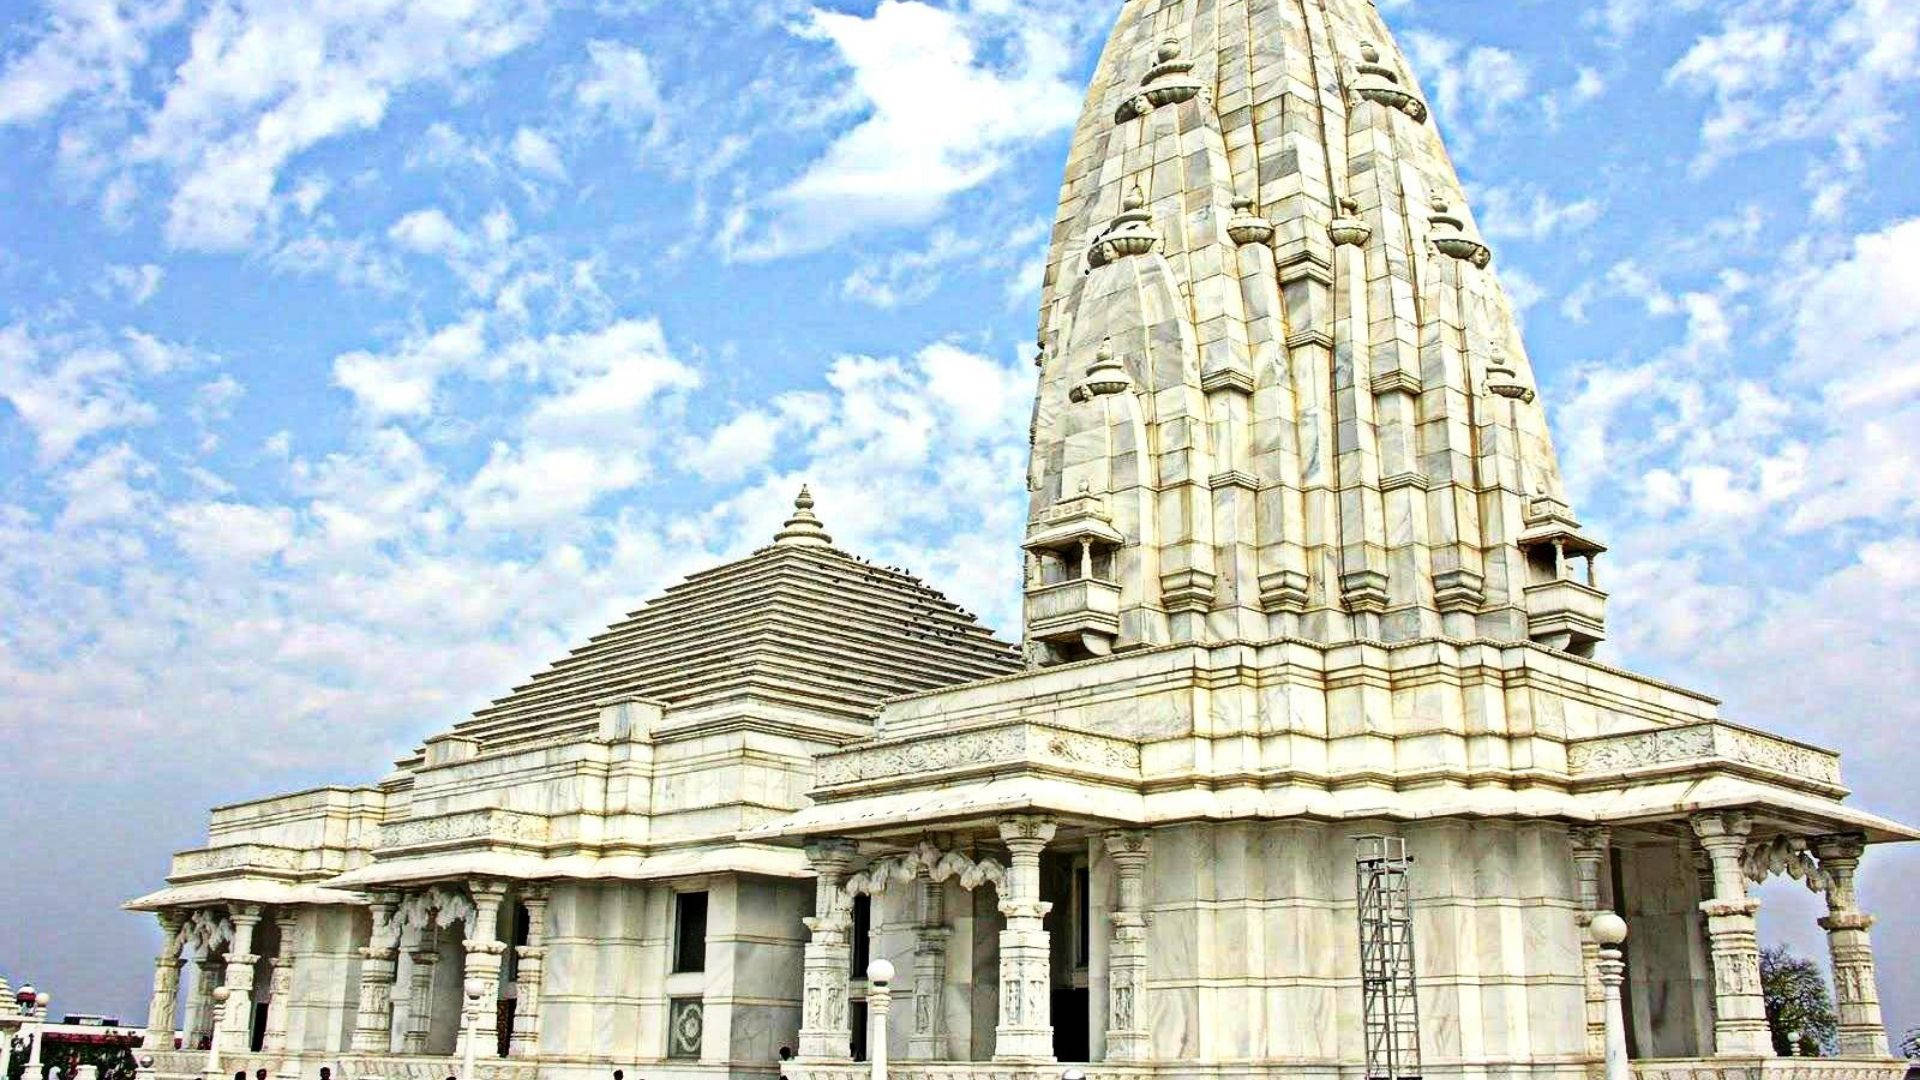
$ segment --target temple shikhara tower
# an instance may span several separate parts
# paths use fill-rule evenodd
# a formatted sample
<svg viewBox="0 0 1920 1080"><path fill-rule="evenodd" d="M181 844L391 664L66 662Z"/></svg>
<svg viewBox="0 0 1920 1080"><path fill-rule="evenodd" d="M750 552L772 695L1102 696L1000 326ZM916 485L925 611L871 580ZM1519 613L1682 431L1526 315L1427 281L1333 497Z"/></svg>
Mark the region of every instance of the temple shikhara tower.
<svg viewBox="0 0 1920 1080"><path fill-rule="evenodd" d="M130 903L161 923L148 1042L159 1075L198 1075L214 1042L221 1066L304 1080L442 1080L471 1044L483 1080L734 1077L851 1080L865 1075L881 1002L891 1000L887 1071L916 1080L1039 1080L1061 1076L1576 1079L1599 1074L1615 986L1625 1050L1642 1080L1893 1079L1856 875L1868 846L1918 834L1848 805L1837 754L1722 719L1714 699L1596 661L1608 617L1595 563L1606 549L1570 506L1514 315L1415 77L1370 0L1126 0L1100 61L1068 156L1040 313L1021 647L1000 640L922 581L840 550L806 492L769 546L679 584L476 715L427 739L380 781L215 808L207 847L177 854L165 888ZM1759 984L1758 882L1792 877L1823 897L1839 1018L1838 1058L1775 1057ZM896 968L891 987L867 979L880 958Z"/></svg>

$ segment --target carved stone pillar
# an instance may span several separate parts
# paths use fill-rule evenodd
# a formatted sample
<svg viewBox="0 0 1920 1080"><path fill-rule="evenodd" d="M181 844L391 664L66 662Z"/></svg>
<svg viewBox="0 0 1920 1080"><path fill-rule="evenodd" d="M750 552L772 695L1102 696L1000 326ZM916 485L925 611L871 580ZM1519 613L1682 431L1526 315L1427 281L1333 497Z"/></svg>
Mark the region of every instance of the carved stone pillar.
<svg viewBox="0 0 1920 1080"><path fill-rule="evenodd" d="M179 936L186 919L182 912L171 910L155 912L163 934L162 947L156 958L152 992L144 1047L148 1052L172 1050L176 1025L176 1014L182 958ZM2 1008L11 1003L0 1003Z"/></svg>
<svg viewBox="0 0 1920 1080"><path fill-rule="evenodd" d="M196 976L192 993L189 999L187 1034L187 1049L199 1050L210 1044L214 1033L214 1004L213 991L220 985L222 965L213 945L208 943L196 962Z"/></svg>
<svg viewBox="0 0 1920 1080"><path fill-rule="evenodd" d="M1610 830L1602 826L1573 828L1570 834L1581 908L1576 917L1581 930L1582 967L1585 985L1585 1015L1589 1055L1597 1059L1603 1057L1606 1049L1606 1002L1600 964L1600 947L1589 930L1593 919L1601 911L1612 910L1607 863L1610 846Z"/></svg>
<svg viewBox="0 0 1920 1080"><path fill-rule="evenodd" d="M438 949L431 942L416 946L409 954L411 961L411 972L407 994L406 1024L402 1037L402 1052L409 1054L426 1054L431 1029L433 981L439 958Z"/></svg>
<svg viewBox="0 0 1920 1080"><path fill-rule="evenodd" d="M951 932L946 923L943 886L922 873L917 882L919 914L914 953L913 988L913 1025L909 1040L909 1057L920 1060L942 1060L948 1057L943 1003L948 939Z"/></svg>
<svg viewBox="0 0 1920 1080"><path fill-rule="evenodd" d="M528 935L526 944L515 947L517 962L517 1001L509 1050L512 1056L531 1056L539 1050L541 998L544 976L545 939L548 898L545 886L527 887L520 899L528 914Z"/></svg>
<svg viewBox="0 0 1920 1080"><path fill-rule="evenodd" d="M1716 811L1695 816L1690 823L1713 865L1714 897L1700 904L1706 916L1715 980L1715 1054L1719 1056L1771 1056L1773 1052L1759 977L1759 952L1755 935L1755 916L1761 904L1747 895L1742 860L1752 823L1747 815L1737 811Z"/></svg>
<svg viewBox="0 0 1920 1080"><path fill-rule="evenodd" d="M1868 933L1874 918L1859 910L1854 880L1865 845L1865 838L1860 833L1819 837L1812 846L1823 873L1829 914L1818 922L1827 931L1834 982L1837 1022L1837 1050L1843 1056L1888 1058L1891 1054L1878 999L1874 960Z"/></svg>
<svg viewBox="0 0 1920 1080"><path fill-rule="evenodd" d="M852 1060L847 1001L850 948L848 938L851 918L841 890L855 854L851 842L832 840L809 846L805 851L816 873L815 915L803 920L810 933L803 960L803 1012L798 1055L803 1060L844 1062Z"/></svg>
<svg viewBox="0 0 1920 1080"><path fill-rule="evenodd" d="M1057 827L1051 819L1038 815L1017 815L1000 819L999 832L1011 855L999 905L1006 924L999 936L999 1020L996 1030L995 1060L1053 1061L1053 1035L1050 1014L1050 937L1043 920L1052 905L1039 899L1039 859Z"/></svg>
<svg viewBox="0 0 1920 1080"><path fill-rule="evenodd" d="M225 985L229 992L224 1013L223 1032L217 1035L223 1052L244 1052L250 1050L255 966L259 958L252 950L254 932L262 918L261 908L256 904L233 905L229 913L233 928L233 935L229 948L225 970Z"/></svg>
<svg viewBox="0 0 1920 1080"><path fill-rule="evenodd" d="M298 913L296 909L282 907L274 917L279 938L276 954L271 960L270 993L262 1050L282 1053L287 1047L287 1029L297 951Z"/></svg>
<svg viewBox="0 0 1920 1080"><path fill-rule="evenodd" d="M369 906L372 924L368 945L358 950L362 959L359 997L351 1046L355 1053L384 1054L391 1050L391 994L395 973L395 939L391 923L398 896L392 893L374 894Z"/></svg>
<svg viewBox="0 0 1920 1080"><path fill-rule="evenodd" d="M474 1054L485 1057L498 1056L498 1008L500 971L506 946L498 939L497 926L500 909L506 895L506 886L502 882L477 880L469 883L468 890L475 908L472 935L463 942L465 950L465 980L478 980L483 987L478 1004L479 1012L472 1036L475 1041ZM463 1055L466 1051L463 1044L457 1051ZM460 1038L467 1038L464 1028Z"/></svg>
<svg viewBox="0 0 1920 1080"><path fill-rule="evenodd" d="M1148 839L1144 831L1114 831L1104 837L1105 847L1115 867L1118 893L1111 915L1111 940L1108 955L1108 1029L1106 1033L1106 1059L1110 1061L1142 1061L1150 1056L1150 1038L1145 1019L1145 979L1146 965L1143 875L1148 859Z"/></svg>

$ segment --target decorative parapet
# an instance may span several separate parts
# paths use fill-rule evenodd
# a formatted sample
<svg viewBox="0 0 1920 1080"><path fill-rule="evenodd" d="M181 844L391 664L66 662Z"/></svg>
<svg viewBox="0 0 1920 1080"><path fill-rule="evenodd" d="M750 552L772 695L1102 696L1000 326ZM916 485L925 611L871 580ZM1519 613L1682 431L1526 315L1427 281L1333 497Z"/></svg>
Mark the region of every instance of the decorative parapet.
<svg viewBox="0 0 1920 1080"><path fill-rule="evenodd" d="M817 759L817 783L824 788L933 773L961 773L1021 766L1137 781L1141 764L1140 748L1134 741L1033 723L1017 722L929 737L903 739L896 742L861 745L823 755Z"/></svg>
<svg viewBox="0 0 1920 1080"><path fill-rule="evenodd" d="M1567 746L1568 769L1576 784L1600 786L1667 773L1684 773L1719 768L1762 774L1765 778L1833 797L1845 796L1837 753L1721 722L1704 722L1572 741Z"/></svg>
<svg viewBox="0 0 1920 1080"><path fill-rule="evenodd" d="M1905 1075L1908 1063L1900 1059L1772 1057L1768 1058L1656 1059L1631 1062L1635 1080L1898 1080Z"/></svg>
<svg viewBox="0 0 1920 1080"><path fill-rule="evenodd" d="M168 879L174 883L205 877L249 873L283 878L299 876L305 852L295 849L256 843L241 843L179 852L174 855Z"/></svg>
<svg viewBox="0 0 1920 1080"><path fill-rule="evenodd" d="M548 821L544 816L494 808L486 808L392 821L381 825L380 858L426 850L473 847L505 847L537 850L544 846L548 836Z"/></svg>

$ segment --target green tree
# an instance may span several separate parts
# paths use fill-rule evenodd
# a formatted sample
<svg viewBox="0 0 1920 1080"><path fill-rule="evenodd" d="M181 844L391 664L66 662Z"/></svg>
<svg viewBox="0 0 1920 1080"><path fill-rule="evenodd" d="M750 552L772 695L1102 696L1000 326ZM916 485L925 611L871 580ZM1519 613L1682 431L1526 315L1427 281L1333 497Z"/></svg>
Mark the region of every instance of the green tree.
<svg viewBox="0 0 1920 1080"><path fill-rule="evenodd" d="M1813 961L1796 956L1785 945L1762 949L1760 960L1762 990L1775 1052L1782 1055L1812 1056L1831 1055L1835 1050L1836 1018L1830 993L1823 973ZM1789 1050L1790 1032L1798 1039Z"/></svg>

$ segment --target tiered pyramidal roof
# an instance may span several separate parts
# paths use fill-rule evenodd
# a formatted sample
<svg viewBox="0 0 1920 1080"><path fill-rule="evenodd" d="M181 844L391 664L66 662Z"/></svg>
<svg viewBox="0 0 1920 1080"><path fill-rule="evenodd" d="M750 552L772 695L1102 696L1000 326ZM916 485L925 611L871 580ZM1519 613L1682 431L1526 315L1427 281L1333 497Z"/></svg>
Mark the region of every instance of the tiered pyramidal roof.
<svg viewBox="0 0 1920 1080"><path fill-rule="evenodd" d="M739 703L752 698L844 719L870 719L886 697L1004 674L1020 667L1018 652L939 592L902 570L874 565L839 550L813 511L813 498L804 488L776 541L747 557L688 577L454 729L489 750L540 741L589 736L595 731L601 702L636 695L679 708Z"/></svg>
<svg viewBox="0 0 1920 1080"><path fill-rule="evenodd" d="M1053 237L1039 329L1041 375L1030 478L1028 637L1056 661L1150 643L1301 636L1323 641L1451 636L1535 641L1586 655L1603 633L1603 595L1570 567L1602 550L1572 518L1519 331L1418 84L1371 0L1127 0L1102 57L1070 151Z"/></svg>

